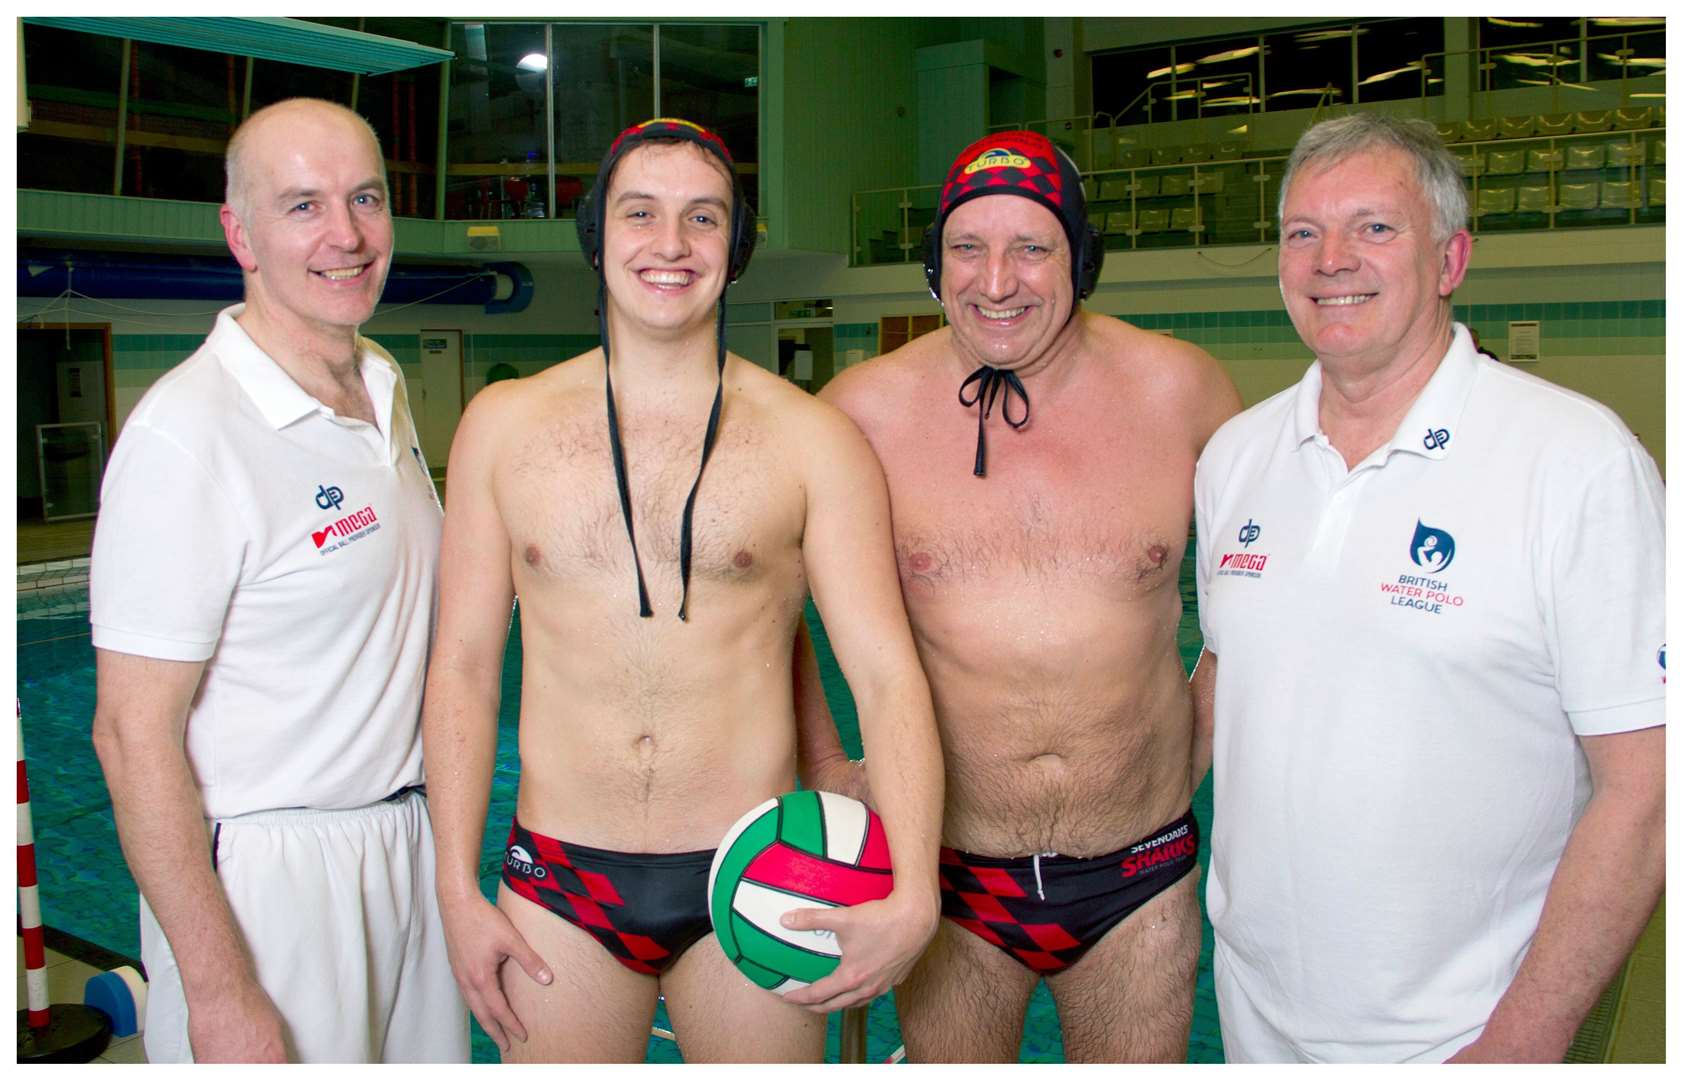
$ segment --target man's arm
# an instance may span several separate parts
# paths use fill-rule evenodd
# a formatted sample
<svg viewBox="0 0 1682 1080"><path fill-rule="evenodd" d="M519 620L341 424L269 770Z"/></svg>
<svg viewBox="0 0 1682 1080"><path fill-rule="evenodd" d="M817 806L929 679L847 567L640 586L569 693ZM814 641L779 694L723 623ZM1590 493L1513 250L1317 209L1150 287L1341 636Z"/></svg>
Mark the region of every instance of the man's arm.
<svg viewBox="0 0 1682 1080"><path fill-rule="evenodd" d="M863 761L849 760L841 743L822 685L815 649L803 617L797 627L793 660L794 700L797 731L797 752L800 782L805 788L837 792L870 804L868 780Z"/></svg>
<svg viewBox="0 0 1682 1080"><path fill-rule="evenodd" d="M894 561L887 489L880 465L863 437L840 412L821 405L810 428L807 515L803 551L809 581L840 665L857 701L870 790L887 832L894 868L894 891L886 900L830 910L802 909L782 917L789 929L834 929L844 953L835 973L786 998L823 1013L867 1002L901 981L931 939L938 923L937 855L944 790L943 766L929 692L908 625Z"/></svg>
<svg viewBox="0 0 1682 1080"><path fill-rule="evenodd" d="M493 387L481 392L463 416L454 438L447 476L448 507L444 522L439 569L440 597L439 617L429 663L422 719L423 746L429 805L437 853L437 889L451 967L468 1005L489 1036L506 1052L511 1037L525 1042L526 1032L502 991L500 969L510 957L535 981L547 985L553 976L509 920L479 892L478 870L495 759L502 662L513 602L508 536L495 503L492 486L495 443L505 390Z"/></svg>
<svg viewBox="0 0 1682 1080"><path fill-rule="evenodd" d="M201 1062L282 1062L289 1059L283 1020L256 978L252 960L213 867L202 801L185 753L185 721L205 663L161 660L96 648L97 699L92 737L110 793L122 849L134 878L171 946L180 973L189 1019L189 1039L194 1058Z"/></svg>
<svg viewBox="0 0 1682 1080"><path fill-rule="evenodd" d="M1580 1024L1630 952L1656 906L1664 884L1665 735L1661 726L1636 731L1580 738L1590 766L1594 792L1567 843L1549 888L1531 948L1478 1038L1449 1060L1455 1062L1561 1062Z"/></svg>

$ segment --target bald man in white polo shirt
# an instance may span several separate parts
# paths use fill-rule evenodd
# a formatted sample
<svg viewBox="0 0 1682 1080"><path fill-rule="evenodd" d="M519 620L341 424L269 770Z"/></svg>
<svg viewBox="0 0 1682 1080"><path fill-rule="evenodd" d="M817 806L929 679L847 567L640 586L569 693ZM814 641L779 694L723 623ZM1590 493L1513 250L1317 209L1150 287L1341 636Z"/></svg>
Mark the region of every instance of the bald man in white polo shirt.
<svg viewBox="0 0 1682 1080"><path fill-rule="evenodd" d="M1286 308L1317 361L1299 384L1228 421L1203 451L1195 481L1199 607L1207 649L1195 683L1203 690L1194 782L1213 756L1215 804L1208 900L1223 1043L1229 1061L1560 1061L1581 1022L1628 953L1657 903L1664 877L1664 489L1652 459L1608 408L1480 355L1449 307L1470 258L1463 180L1430 124L1363 113L1317 125L1299 141L1282 183L1280 281Z"/></svg>
<svg viewBox="0 0 1682 1080"><path fill-rule="evenodd" d="M245 303L223 310L204 346L150 388L124 425L104 481L89 590L99 692L93 730L125 854L141 893L141 945L150 985L144 1038L149 1061L466 1061L467 1012L451 975L434 894L434 853L422 783L419 709L433 616L441 509L419 448L397 363L356 329L374 312L390 264L393 231L382 159L374 132L354 113L328 102L294 99L254 113L230 141L223 232L244 273Z"/></svg>

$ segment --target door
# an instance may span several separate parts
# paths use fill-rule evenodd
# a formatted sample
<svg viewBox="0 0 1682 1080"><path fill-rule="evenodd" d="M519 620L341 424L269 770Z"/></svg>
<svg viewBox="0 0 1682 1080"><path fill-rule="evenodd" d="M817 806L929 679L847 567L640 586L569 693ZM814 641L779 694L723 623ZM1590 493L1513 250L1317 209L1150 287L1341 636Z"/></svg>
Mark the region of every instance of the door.
<svg viewBox="0 0 1682 1080"><path fill-rule="evenodd" d="M447 464L451 442L462 411L462 343L460 330L421 330L420 334L422 369L422 383L418 397L411 387L411 407L414 413L424 455L435 476L442 473Z"/></svg>

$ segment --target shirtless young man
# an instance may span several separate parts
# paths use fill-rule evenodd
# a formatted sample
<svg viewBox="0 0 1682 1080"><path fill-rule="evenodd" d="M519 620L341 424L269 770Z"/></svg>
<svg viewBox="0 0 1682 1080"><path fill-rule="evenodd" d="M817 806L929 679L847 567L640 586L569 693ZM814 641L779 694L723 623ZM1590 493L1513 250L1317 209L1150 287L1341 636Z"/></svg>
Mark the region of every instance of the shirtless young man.
<svg viewBox="0 0 1682 1080"><path fill-rule="evenodd" d="M887 473L902 591L935 704L947 765L941 877L944 920L927 954L895 993L910 1060L1016 1060L1026 1002L1043 975L1056 999L1070 1061L1184 1060L1201 928L1195 891L1197 828L1189 813L1192 701L1175 639L1181 608L1177 577L1191 519L1193 466L1207 437L1240 406L1233 385L1208 354L1077 306L1095 282L1102 253L1098 234L1088 229L1076 168L1041 135L1013 131L983 138L960 154L941 193L926 269L951 325L840 376L822 394L857 421ZM811 725L802 760L816 785L859 793L864 779L844 760L827 726Z"/></svg>
<svg viewBox="0 0 1682 1080"><path fill-rule="evenodd" d="M827 1012L870 1000L907 973L938 924L936 858L942 779L930 701L893 573L886 488L869 446L840 412L723 348L722 292L751 254L754 226L718 136L683 121L655 120L626 130L609 151L579 226L584 251L600 268L604 345L531 378L488 386L465 412L452 449L441 565L441 613L424 708L425 748L439 849L438 885L453 968L472 1010L509 1060L642 1061L659 994L687 1061L822 1060ZM834 931L845 955L836 973L782 999L753 985L729 964L710 932L705 887L714 846L744 811L793 787L797 759L790 658L808 587L825 615L845 671L859 697L862 733L878 753L871 777L894 857L896 890L884 900L847 909L791 912L785 925ZM479 894L479 860L494 760L501 668L512 600L519 596L524 656L518 801L495 907Z"/></svg>

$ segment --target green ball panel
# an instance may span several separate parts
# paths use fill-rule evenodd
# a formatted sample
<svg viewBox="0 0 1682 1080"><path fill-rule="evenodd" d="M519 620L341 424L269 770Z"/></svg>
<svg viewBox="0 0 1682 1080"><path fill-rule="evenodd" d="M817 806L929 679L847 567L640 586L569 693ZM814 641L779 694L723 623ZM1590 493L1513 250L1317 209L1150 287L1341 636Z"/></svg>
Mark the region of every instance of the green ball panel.
<svg viewBox="0 0 1682 1080"><path fill-rule="evenodd" d="M714 879L709 908L714 929L727 956L735 955L738 951L733 940L732 920L729 916L736 888L747 865L763 850L777 841L777 813L767 812L748 826L737 838L724 854Z"/></svg>
<svg viewBox="0 0 1682 1080"><path fill-rule="evenodd" d="M825 817L821 800L816 790L802 790L782 796L779 800L780 823L778 835L782 841L798 849L821 857L826 855Z"/></svg>
<svg viewBox="0 0 1682 1080"><path fill-rule="evenodd" d="M833 972L839 963L838 958L814 953L793 946L769 934L734 913L730 921L737 952L727 951L726 955L740 955L744 960L791 978L810 983L818 980Z"/></svg>
<svg viewBox="0 0 1682 1080"><path fill-rule="evenodd" d="M753 983L767 990L773 990L786 981L787 976L766 968L743 957L738 956L732 958L734 963Z"/></svg>

